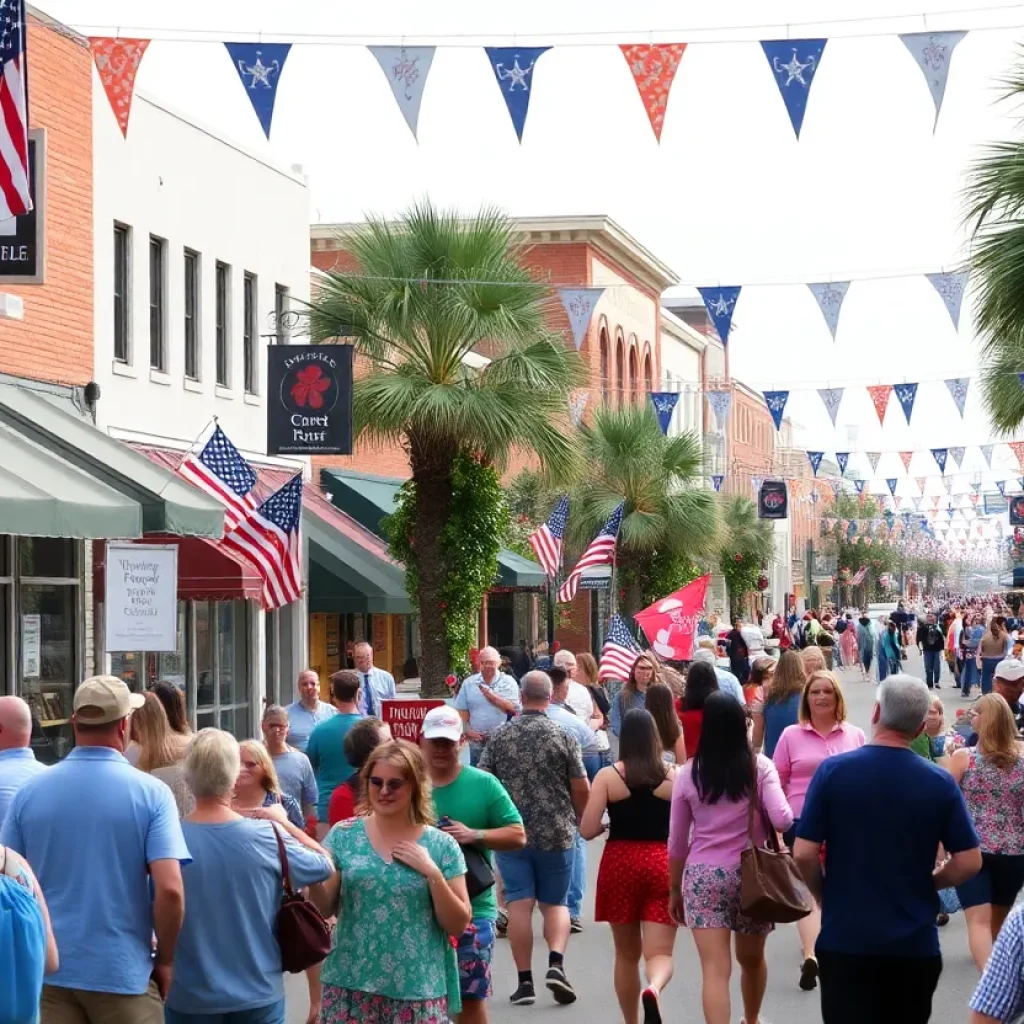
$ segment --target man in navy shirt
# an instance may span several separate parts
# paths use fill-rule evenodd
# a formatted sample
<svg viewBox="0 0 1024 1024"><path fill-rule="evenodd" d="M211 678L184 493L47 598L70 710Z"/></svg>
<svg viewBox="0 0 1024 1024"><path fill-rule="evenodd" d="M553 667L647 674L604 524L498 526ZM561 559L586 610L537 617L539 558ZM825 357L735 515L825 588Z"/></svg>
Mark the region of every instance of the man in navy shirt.
<svg viewBox="0 0 1024 1024"><path fill-rule="evenodd" d="M870 745L824 760L815 773L799 820L794 855L804 877L822 905L822 925L816 948L821 980L822 1021L827 1024L925 1024L930 1019L932 999L943 966L935 920L939 910L938 890L961 884L981 870L980 846L959 788L950 774L914 753L909 744L922 731L931 696L923 681L898 673L882 682L872 717L874 735ZM937 871L935 865L940 843L950 859ZM825 847L824 878L820 860L822 843Z"/></svg>

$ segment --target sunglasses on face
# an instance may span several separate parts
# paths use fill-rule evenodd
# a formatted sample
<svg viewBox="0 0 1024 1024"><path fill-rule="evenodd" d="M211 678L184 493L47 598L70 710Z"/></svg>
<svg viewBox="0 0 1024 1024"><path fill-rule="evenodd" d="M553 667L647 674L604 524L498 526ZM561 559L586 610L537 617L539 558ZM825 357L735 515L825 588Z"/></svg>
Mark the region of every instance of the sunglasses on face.
<svg viewBox="0 0 1024 1024"><path fill-rule="evenodd" d="M399 778L385 779L375 776L369 776L369 782L372 787L386 793L398 792L405 784L406 780Z"/></svg>

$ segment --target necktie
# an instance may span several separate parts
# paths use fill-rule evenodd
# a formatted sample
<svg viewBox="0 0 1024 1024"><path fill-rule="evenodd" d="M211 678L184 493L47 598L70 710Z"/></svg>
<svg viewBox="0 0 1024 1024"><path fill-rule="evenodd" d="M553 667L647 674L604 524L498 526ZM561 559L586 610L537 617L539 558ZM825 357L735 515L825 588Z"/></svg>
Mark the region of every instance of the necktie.
<svg viewBox="0 0 1024 1024"><path fill-rule="evenodd" d="M368 717L374 717L376 713L373 692L370 682L369 673L364 673L363 676L364 681L365 697L366 713Z"/></svg>

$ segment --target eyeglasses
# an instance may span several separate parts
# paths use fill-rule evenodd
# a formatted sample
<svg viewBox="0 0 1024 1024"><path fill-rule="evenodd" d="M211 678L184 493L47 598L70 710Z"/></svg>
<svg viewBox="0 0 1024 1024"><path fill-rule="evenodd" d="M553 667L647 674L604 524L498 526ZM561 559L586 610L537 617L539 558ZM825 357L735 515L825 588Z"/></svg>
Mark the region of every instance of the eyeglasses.
<svg viewBox="0 0 1024 1024"><path fill-rule="evenodd" d="M369 776L369 782L375 789L379 789L388 794L399 791L405 784L406 780L401 778L383 779L376 776Z"/></svg>

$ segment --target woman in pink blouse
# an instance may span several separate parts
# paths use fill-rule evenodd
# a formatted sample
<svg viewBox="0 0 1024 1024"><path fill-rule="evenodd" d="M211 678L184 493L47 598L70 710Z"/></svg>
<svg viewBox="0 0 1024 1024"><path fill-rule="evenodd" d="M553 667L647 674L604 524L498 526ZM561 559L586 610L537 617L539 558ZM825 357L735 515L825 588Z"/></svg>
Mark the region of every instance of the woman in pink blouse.
<svg viewBox="0 0 1024 1024"><path fill-rule="evenodd" d="M792 849L799 819L810 782L822 761L831 756L856 749L864 745L866 741L863 731L847 722L845 701L836 675L828 671L814 671L804 686L798 713L798 724L785 728L774 751L773 758L780 781L794 815L794 822L784 837L787 846ZM805 991L813 990L817 985L818 965L814 952L821 922L820 910L816 908L811 914L797 922L803 953L799 985Z"/></svg>
<svg viewBox="0 0 1024 1024"><path fill-rule="evenodd" d="M754 841L760 845L766 840L765 816L775 830L786 831L794 820L772 761L751 751L748 741L744 708L730 695L718 692L708 695L704 705L701 743L692 759L678 772L672 798L669 844L670 911L676 922L690 927L701 963L703 1012L706 1024L729 1024L731 1017L729 984L732 966L731 933L736 932L735 950L742 977L741 987L746 1023L756 1024L767 982L764 942L774 925L751 920L740 911L740 859L748 843L748 806L754 787L765 814L754 814Z"/></svg>

